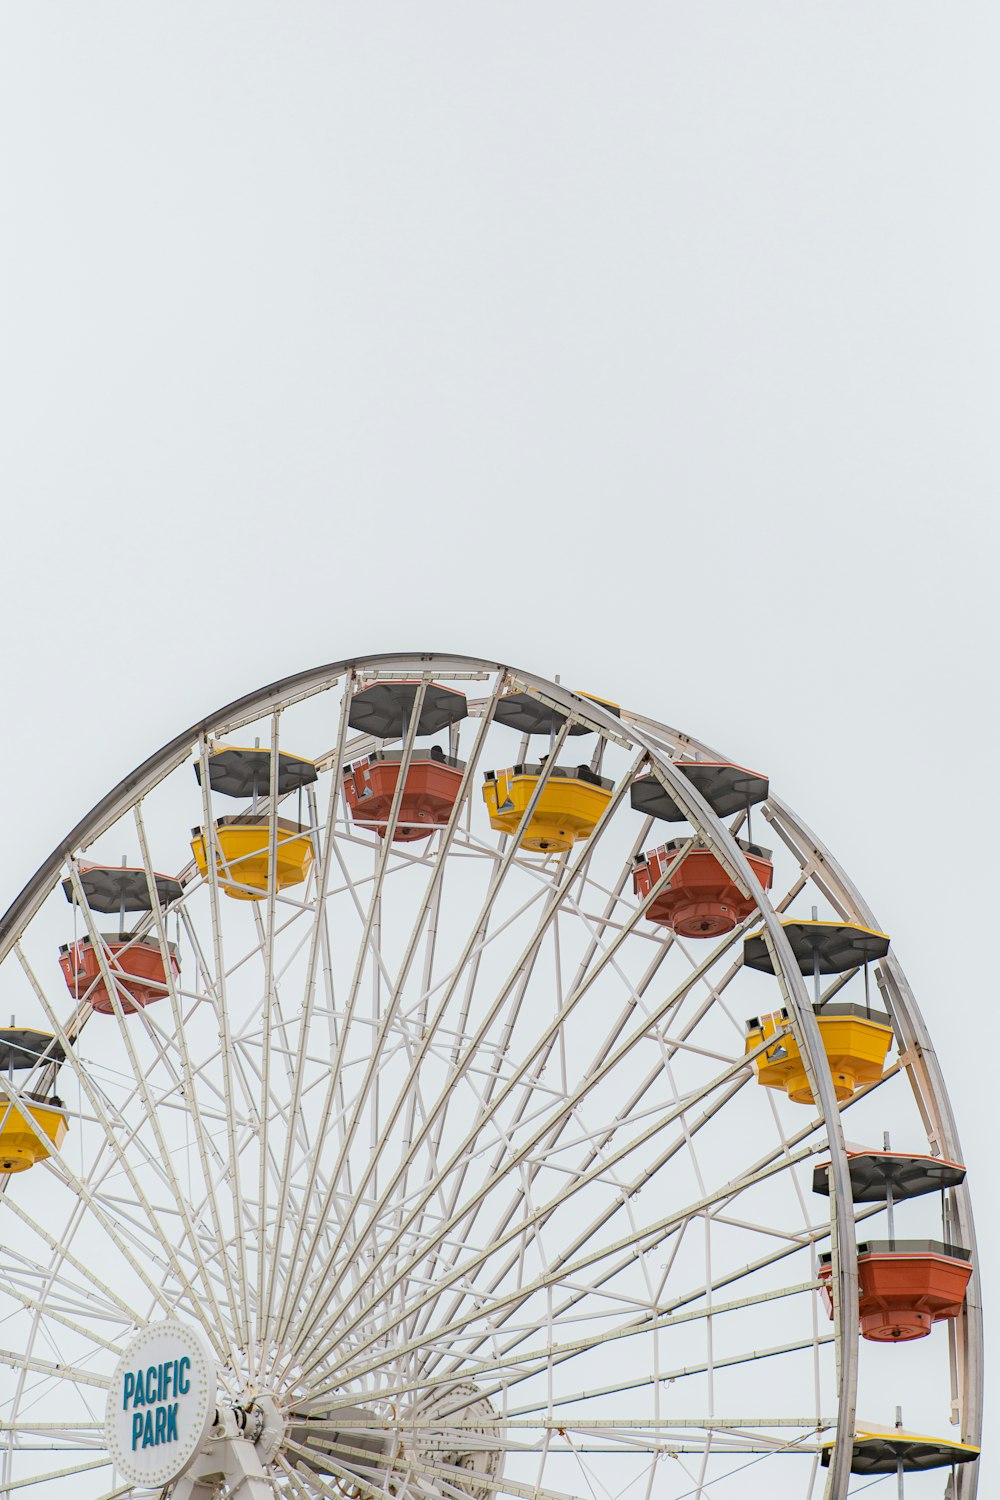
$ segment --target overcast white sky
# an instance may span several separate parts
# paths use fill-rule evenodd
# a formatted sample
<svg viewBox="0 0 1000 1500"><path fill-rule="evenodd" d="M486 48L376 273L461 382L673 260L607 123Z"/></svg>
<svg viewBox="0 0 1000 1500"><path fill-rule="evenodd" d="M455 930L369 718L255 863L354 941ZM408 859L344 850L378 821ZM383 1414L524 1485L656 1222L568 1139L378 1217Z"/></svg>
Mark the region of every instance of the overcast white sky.
<svg viewBox="0 0 1000 1500"><path fill-rule="evenodd" d="M0 10L0 454L5 520L0 607L5 721L0 770L7 793L0 909L82 811L144 756L196 717L269 678L356 652L406 647L475 652L549 674L667 719L761 770L843 859L895 941L946 1062L978 1202L987 1293L1000 1246L996 1193L996 845L993 833L997 715L998 56L1000 15L995 5L734 0L729 3L264 3L28 2Z"/></svg>

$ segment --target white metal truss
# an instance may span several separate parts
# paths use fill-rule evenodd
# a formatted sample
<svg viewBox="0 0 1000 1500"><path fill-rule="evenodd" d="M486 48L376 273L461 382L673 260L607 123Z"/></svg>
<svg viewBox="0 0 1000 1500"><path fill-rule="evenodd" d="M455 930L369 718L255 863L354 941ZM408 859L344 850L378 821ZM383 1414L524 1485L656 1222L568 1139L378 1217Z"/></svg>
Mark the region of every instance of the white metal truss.
<svg viewBox="0 0 1000 1500"><path fill-rule="evenodd" d="M758 810L775 840L775 889L763 892L742 846L745 813L721 821L675 762L722 758L687 735L507 666L458 657L411 655L338 662L267 687L193 726L127 778L68 835L0 921L0 976L6 1012L57 1036L66 1055L57 1083L71 1130L41 1165L0 1181L0 1495L87 1500L151 1494L117 1481L102 1443L104 1396L119 1349L141 1325L170 1315L201 1326L218 1357L220 1414L216 1446L185 1489L205 1498L226 1481L259 1496L472 1500L503 1496L622 1500L855 1494L849 1466L867 1352L858 1337L856 1238L880 1206L851 1203L847 1138L880 1145L882 1129L917 1149L961 1159L955 1122L930 1036L893 952L873 972L899 1045L881 1082L837 1103L810 995L781 923L819 908L832 919L879 925L834 857L776 796ZM152 907L131 932L181 956L159 1002L133 1012L82 879L88 865L121 862L143 868ZM234 808L210 788L213 748L252 735L271 753L269 779L253 808L265 820L269 878L259 900L234 900L214 821ZM404 780L418 750L418 712L435 680L467 693L470 716L447 733L447 753L466 762L452 813L422 840L402 841ZM697 840L708 845L755 910L731 932L708 942L678 938L648 915ZM982 1328L975 1280L956 1329L930 1337L920 1355L963 1442L979 1443L982 1408ZM519 844L561 766L581 759L613 786L589 837L565 852L528 851ZM757 1086L743 1020L785 1007L779 1034L799 1045L816 1106L796 1106ZM644 899L632 893L632 857L674 832L631 809L629 787L639 774L656 775L688 819L666 869ZM346 767L385 746L402 760L384 837L352 819L341 789ZM393 741L351 732L351 700L368 682L415 680L415 710ZM491 830L480 792L486 769L541 760L541 773L515 835ZM523 691L562 717L537 749L495 719L503 693ZM60 977L56 949L69 938L90 940L101 976L77 1004ZM289 815L312 845L308 879L282 890L274 874ZM266 1401L285 1431L279 1448L252 1455L235 1417ZM0 1078L0 1120L57 1081L52 1066ZM305 795L279 793L278 752L308 756L320 773ZM969 1192L963 1184L945 1204L953 1236L975 1251ZM750 930L765 934L775 978L744 969L741 942ZM834 1321L819 1306L818 1253L831 1251ZM178 873L184 893L166 907L156 905L155 872ZM953 1500L975 1500L977 1464L956 1470ZM204 827L206 876L187 852L186 823ZM829 1198L812 1195L812 1169L829 1161ZM831 1467L818 1468L822 1445L834 1439ZM112 1013L89 1005L99 983ZM827 1000L858 978L830 981Z"/></svg>

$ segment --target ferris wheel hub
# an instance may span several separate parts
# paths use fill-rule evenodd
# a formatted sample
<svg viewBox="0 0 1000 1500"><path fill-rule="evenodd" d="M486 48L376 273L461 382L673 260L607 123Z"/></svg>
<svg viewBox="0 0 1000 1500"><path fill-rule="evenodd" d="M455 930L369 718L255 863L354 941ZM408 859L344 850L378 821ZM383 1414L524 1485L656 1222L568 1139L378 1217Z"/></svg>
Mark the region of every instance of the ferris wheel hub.
<svg viewBox="0 0 1000 1500"><path fill-rule="evenodd" d="M292 1415L287 1436L289 1463L335 1479L339 1487L353 1496L374 1495L369 1472L377 1466L389 1471L379 1479L378 1489L404 1490L406 1472L411 1469L435 1487L444 1479L450 1492L460 1491L474 1500L487 1500L497 1490L502 1463L503 1434L493 1405L472 1381L460 1381L434 1388L430 1395L416 1398L406 1409L385 1416L374 1407L349 1406Z"/></svg>
<svg viewBox="0 0 1000 1500"><path fill-rule="evenodd" d="M450 1488L462 1490L473 1500L485 1500L496 1491L502 1464L502 1449L499 1444L502 1429L498 1429L496 1412L489 1399L471 1381L461 1381L437 1390L436 1394L416 1405L421 1419L430 1424L421 1430L414 1446L414 1455L421 1463L461 1471L462 1477L449 1478Z"/></svg>

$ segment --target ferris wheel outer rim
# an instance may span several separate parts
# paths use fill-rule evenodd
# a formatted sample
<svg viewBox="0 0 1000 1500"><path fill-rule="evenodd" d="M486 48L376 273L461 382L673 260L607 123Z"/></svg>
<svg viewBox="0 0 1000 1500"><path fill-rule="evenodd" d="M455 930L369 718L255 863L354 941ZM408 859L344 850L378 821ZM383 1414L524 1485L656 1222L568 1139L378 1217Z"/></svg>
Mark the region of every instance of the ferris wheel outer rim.
<svg viewBox="0 0 1000 1500"><path fill-rule="evenodd" d="M973 1272L961 1320L965 1330L961 1382L957 1394L962 1420L962 1440L975 1446L981 1445L983 1418L984 1360L984 1333L973 1209L967 1181L954 1190L960 1212L959 1227L960 1241L972 1252ZM933 1127L940 1149L952 1160L963 1161L959 1135L936 1050L905 973L892 948L883 963L894 984L893 1010L897 1020L903 1020L909 1032L908 1046L915 1046L929 1073L929 1098L938 1113ZM802 841L821 859L825 874L834 877L841 891L866 925L882 930L879 920L839 861L802 818L771 791L767 800L781 822L796 830ZM718 757L720 752L691 736L644 716L637 722L652 735L662 729L697 753ZM959 1470L957 1500L974 1500L978 1487L979 1465L968 1465ZM629 713L627 720L635 726L636 719Z"/></svg>
<svg viewBox="0 0 1000 1500"><path fill-rule="evenodd" d="M831 1074L827 1068L817 1066L817 1059L825 1057L818 1024L788 938L777 915L738 842L690 780L678 771L666 755L647 746L677 803L688 813L688 821L701 831L711 831L713 848L723 851L755 897L775 962L775 973L792 1016L793 1030L805 1063L808 1080L830 1143L831 1246L833 1254L833 1277L838 1286L834 1301L838 1395L836 1440L827 1474L826 1500L840 1500L847 1495L856 1422L859 1325L857 1251L853 1205L845 1141Z"/></svg>
<svg viewBox="0 0 1000 1500"><path fill-rule="evenodd" d="M840 1500L846 1493L854 1428L858 1358L857 1266L853 1216L843 1132L830 1076L814 1062L824 1055L815 1017L780 919L760 887L738 842L688 779L674 768L663 733L700 753L719 754L690 736L646 716L625 711L619 720L593 700L532 673L491 660L452 653L422 652L386 652L347 658L283 677L236 699L182 731L111 789L69 832L27 882L0 919L0 961L4 960L49 892L65 860L136 803L191 752L191 745L206 734L230 732L240 720L245 722L333 686L340 677L359 671L392 669L469 673L507 672L523 684L553 697L570 713L580 708L616 739L626 727L650 757L682 807L687 803L694 825L702 829L756 899L776 960L776 973L788 1002L807 1072L830 1145L833 1184L831 1238L840 1263L837 1334L839 1463L836 1454L827 1474L826 1500ZM932 1096L942 1117L942 1138L952 1156L958 1155L957 1132L940 1069L925 1026L898 962L891 953L889 960L910 1028L920 1041L925 1057L932 1061ZM798 817L772 794L767 800L818 851L860 913L874 922L869 908L837 862ZM974 1394L981 1392L982 1356L981 1313L976 1305L971 1345ZM962 1470L962 1500L973 1500L978 1465ZM971 1207L967 1189L963 1190L964 1230L974 1245ZM970 1415L976 1441L982 1416L978 1404ZM848 1327L840 1321L846 1309Z"/></svg>
<svg viewBox="0 0 1000 1500"><path fill-rule="evenodd" d="M963 1420L962 1440L978 1447L982 1438L983 1367L983 1328L973 1210L967 1182L963 1182L955 1192L960 1209L960 1239L972 1253L973 1273L962 1316L965 1333L963 1356L963 1380L958 1393ZM934 1132L940 1148L951 1160L963 1160L957 1127L937 1054L920 1010L898 959L891 948L884 964L894 982L893 1013L908 1026L910 1044L916 1046L929 1073L929 1097L938 1111ZM826 874L834 876L843 894L849 898L861 920L873 928L881 928L876 916L838 860L798 815L771 791L767 803L780 815L780 820L795 828L804 842L821 857ZM974 1500L978 1484L978 1464L960 1468L956 1500ZM690 736L645 718L640 723L652 732L660 728L685 741L693 750L715 756L720 753ZM684 777L685 789L690 792L690 783ZM631 714L627 720L635 726Z"/></svg>
<svg viewBox="0 0 1000 1500"><path fill-rule="evenodd" d="M934 1044L900 962L891 948L883 963L894 983L893 1015L904 1021L910 1032L909 1043L916 1046L930 1073L930 1099L939 1111L935 1126L935 1137L942 1153L951 1160L964 1161L957 1125ZM961 1212L959 1228L962 1243L971 1251L973 1268L963 1316L967 1328L963 1412L969 1421L963 1426L962 1441L978 1447L982 1436L983 1364L983 1314L978 1288L979 1278L974 1219L968 1183L964 1181L954 1190ZM873 926L879 926L876 916L837 859L802 820L776 796L768 799L779 810L783 820L796 827L807 842L822 855L827 871L835 875L844 892L850 895L860 916ZM959 1477L959 1500L971 1500L978 1482L978 1465L964 1466Z"/></svg>
<svg viewBox="0 0 1000 1500"><path fill-rule="evenodd" d="M105 820L113 820L150 790L170 768L174 757L181 763L198 737L254 710L254 717L267 711L268 702L286 700L291 693L306 696L322 690L324 681L360 667L382 668L406 661L437 662L451 670L466 667L472 672L505 670L528 676L504 664L455 654L391 652L347 658L283 677L227 703L217 711L201 718L156 750L110 789L71 829L29 879L0 918L0 963L4 960L34 912L39 893L46 893L53 874L75 848L87 845Z"/></svg>

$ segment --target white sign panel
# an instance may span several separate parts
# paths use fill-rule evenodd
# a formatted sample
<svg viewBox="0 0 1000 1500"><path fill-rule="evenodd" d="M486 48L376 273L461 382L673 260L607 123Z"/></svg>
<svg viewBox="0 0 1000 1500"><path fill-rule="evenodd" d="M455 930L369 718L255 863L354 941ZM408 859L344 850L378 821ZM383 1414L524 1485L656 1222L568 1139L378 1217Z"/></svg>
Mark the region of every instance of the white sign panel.
<svg viewBox="0 0 1000 1500"><path fill-rule="evenodd" d="M206 1440L215 1418L217 1390L216 1364L210 1345L198 1330L171 1320L148 1325L133 1337L120 1359L111 1382L106 1419L106 1442L120 1476L135 1484L167 1485L186 1471Z"/></svg>

